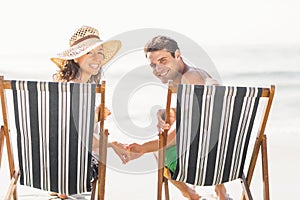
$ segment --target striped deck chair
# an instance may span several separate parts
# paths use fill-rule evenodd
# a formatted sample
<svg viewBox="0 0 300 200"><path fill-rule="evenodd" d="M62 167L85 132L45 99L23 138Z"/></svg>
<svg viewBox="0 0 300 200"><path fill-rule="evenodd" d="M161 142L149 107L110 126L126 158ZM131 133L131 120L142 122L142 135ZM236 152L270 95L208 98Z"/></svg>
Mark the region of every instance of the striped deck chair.
<svg viewBox="0 0 300 200"><path fill-rule="evenodd" d="M260 149L262 157L264 199L269 199L268 167L266 137L264 133L275 90L273 85L269 88L247 87L213 86L193 85L181 84L175 89L170 82L169 84L166 112L166 122L168 122L168 113L170 108L171 94L177 92L176 125L176 133L177 163L175 172L172 175L172 179L178 181L201 186L211 186L224 183L238 179L241 180L243 188L243 199L253 199L249 188ZM163 158L159 159L158 184L158 199L162 198L162 187L163 183L167 183L167 179L163 177L163 169L165 154L165 148L167 136L167 130L160 134L160 147ZM168 189L165 184L166 199L169 199ZM254 136L253 145L249 145L250 138ZM247 157L249 165L245 167ZM253 134L256 130L258 135Z"/></svg>
<svg viewBox="0 0 300 200"><path fill-rule="evenodd" d="M37 188L51 192L55 192L70 195L88 192L93 189L91 199L94 199L97 186L98 190L97 195L98 199L104 199L106 160L106 152L108 131L104 130L105 86L105 81L100 85L85 83L62 83L52 82L4 80L4 76L0 76L0 90L3 121L3 126L1 126L0 139L1 150L0 159L1 162L4 138L6 141L11 182L5 199L17 198L17 193L16 186L19 180L21 185ZM98 181L93 181L93 187L91 187L91 157L94 126L95 101L96 93L101 94L100 115L100 145L98 167ZM18 154L18 162L14 160L12 134L15 135ZM15 129L9 128L9 122L15 123ZM8 114L14 113L14 120L8 118ZM12 100L9 101L9 93Z"/></svg>

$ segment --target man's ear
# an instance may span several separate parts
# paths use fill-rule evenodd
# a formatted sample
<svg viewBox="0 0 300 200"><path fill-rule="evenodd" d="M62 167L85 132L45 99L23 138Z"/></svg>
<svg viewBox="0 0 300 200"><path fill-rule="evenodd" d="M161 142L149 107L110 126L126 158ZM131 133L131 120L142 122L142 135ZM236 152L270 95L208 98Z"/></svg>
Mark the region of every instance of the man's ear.
<svg viewBox="0 0 300 200"><path fill-rule="evenodd" d="M176 50L174 56L175 54L175 59L181 59L181 54L179 49Z"/></svg>

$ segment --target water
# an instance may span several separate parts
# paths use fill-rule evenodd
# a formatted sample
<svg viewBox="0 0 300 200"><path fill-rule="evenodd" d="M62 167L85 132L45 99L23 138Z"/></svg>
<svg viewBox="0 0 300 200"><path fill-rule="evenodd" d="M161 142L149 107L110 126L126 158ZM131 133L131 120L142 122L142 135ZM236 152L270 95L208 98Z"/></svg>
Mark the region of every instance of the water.
<svg viewBox="0 0 300 200"><path fill-rule="evenodd" d="M298 184L295 180L299 179L299 173L295 176L296 170L300 168L298 156L294 153L300 150L300 105L300 94L299 90L300 84L300 46L286 45L267 45L263 46L209 46L205 47L207 53L215 64L219 77L224 85L257 86L267 87L274 83L276 87L275 98L266 130L268 137L270 180L271 199L292 199L296 194ZM154 114L156 109L164 105L165 88L152 78L151 71L143 73L135 69L148 64L141 52L136 52L114 62L105 71L105 78L107 82L107 106L113 110L113 114L107 121L107 126L111 132L110 139L126 143L134 142L142 142L156 137ZM109 150L109 160L107 176L107 193L108 199L118 199L129 196L133 199L156 199L156 175L155 170L156 162L152 154L126 165L121 164L120 160ZM51 75L55 73L56 67L49 59L50 55L46 53L41 53L37 55L10 55L0 54L0 73L7 79L51 80ZM131 88L130 84L126 85L131 91L127 92L128 99L121 98L118 83L125 80L128 75L131 83L151 83ZM122 127L128 122L147 130L145 135L138 131L132 134L124 133L126 128ZM258 180L254 179L255 199L261 199L261 185L257 182L261 180L258 173ZM114 116L117 112L120 104L125 101L126 113L119 113L119 117ZM240 188L234 185L229 187L233 196L238 198ZM177 196L180 200L180 194L171 185L171 195ZM289 174L282 175L283 171ZM27 199L24 195L22 199Z"/></svg>

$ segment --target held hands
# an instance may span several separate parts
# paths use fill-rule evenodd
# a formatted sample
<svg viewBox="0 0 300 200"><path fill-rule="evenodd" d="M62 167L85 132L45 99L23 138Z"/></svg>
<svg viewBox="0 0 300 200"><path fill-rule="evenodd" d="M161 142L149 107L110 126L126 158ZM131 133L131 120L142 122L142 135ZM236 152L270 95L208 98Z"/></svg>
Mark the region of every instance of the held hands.
<svg viewBox="0 0 300 200"><path fill-rule="evenodd" d="M125 164L132 160L136 159L143 155L144 154L143 151L142 145L135 143L134 143L127 145L121 143L115 142L111 142L111 146L116 154L117 154L122 161L123 164Z"/></svg>
<svg viewBox="0 0 300 200"><path fill-rule="evenodd" d="M131 143L133 144L129 144L127 147L127 151L129 154L129 159L132 160L136 159L140 157L144 154L143 146L139 144L135 143Z"/></svg>
<svg viewBox="0 0 300 200"><path fill-rule="evenodd" d="M150 152L157 151L158 145L156 149L155 147L158 143L158 141L154 140L153 141L149 141L141 145L136 143L134 143L127 145L121 143L115 142L111 142L111 146L115 152L119 157L122 161L123 165L130 161L136 159L140 157L146 152ZM176 111L173 109L170 110L169 123L165 123L165 111L164 109L160 109L157 113L158 122L157 124L158 132L160 133L164 131L165 130L170 130L171 126L175 121L176 115Z"/></svg>

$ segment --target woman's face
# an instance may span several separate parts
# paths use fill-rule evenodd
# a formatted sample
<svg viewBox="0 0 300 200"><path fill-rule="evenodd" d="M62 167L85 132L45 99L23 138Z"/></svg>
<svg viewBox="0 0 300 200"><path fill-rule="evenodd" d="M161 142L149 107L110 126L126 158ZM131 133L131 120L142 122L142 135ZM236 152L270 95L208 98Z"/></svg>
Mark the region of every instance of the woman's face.
<svg viewBox="0 0 300 200"><path fill-rule="evenodd" d="M81 73L81 78L84 80L89 79L92 75L96 75L99 71L101 69L103 60L104 60L103 47L101 46L97 48L92 50L86 54L82 56L77 59L75 59L75 63L76 61L80 67Z"/></svg>

